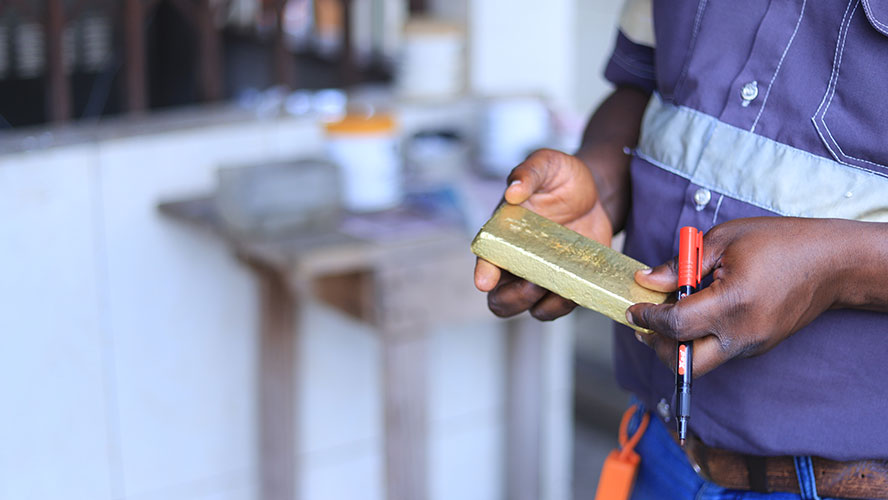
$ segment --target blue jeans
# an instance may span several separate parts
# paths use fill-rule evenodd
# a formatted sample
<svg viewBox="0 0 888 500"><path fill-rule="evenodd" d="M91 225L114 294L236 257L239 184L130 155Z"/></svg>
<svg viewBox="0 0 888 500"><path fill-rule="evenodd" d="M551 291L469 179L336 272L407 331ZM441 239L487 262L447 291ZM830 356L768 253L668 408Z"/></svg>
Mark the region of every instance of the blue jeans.
<svg viewBox="0 0 888 500"><path fill-rule="evenodd" d="M727 489L705 480L695 472L684 452L673 439L665 425L657 416L652 414L648 428L635 449L642 458L631 500L773 500L832 500L816 495L815 478L810 457L794 457L802 495L791 493L760 493L752 491ZM638 408L628 426L628 433L631 437L636 430L646 409L636 401Z"/></svg>

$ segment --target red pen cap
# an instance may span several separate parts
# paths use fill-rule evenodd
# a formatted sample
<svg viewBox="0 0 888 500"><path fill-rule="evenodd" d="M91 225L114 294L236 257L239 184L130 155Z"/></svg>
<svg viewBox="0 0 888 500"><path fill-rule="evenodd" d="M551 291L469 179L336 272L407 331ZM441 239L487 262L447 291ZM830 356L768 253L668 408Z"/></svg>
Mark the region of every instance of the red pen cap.
<svg viewBox="0 0 888 500"><path fill-rule="evenodd" d="M678 287L685 286L697 287L702 279L702 239L703 233L693 227L688 226L681 228L680 233L678 265Z"/></svg>

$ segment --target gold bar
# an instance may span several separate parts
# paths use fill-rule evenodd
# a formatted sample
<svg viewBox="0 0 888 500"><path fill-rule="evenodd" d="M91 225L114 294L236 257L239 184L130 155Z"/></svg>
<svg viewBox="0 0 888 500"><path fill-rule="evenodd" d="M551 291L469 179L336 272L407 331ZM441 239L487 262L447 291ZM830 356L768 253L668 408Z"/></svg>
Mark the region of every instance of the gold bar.
<svg viewBox="0 0 888 500"><path fill-rule="evenodd" d="M622 324L627 324L625 312L631 305L643 302L659 304L667 300L667 294L643 288L634 281L634 273L646 265L519 206L504 204L481 229L471 245L473 253L501 268L585 307L598 312Z"/></svg>

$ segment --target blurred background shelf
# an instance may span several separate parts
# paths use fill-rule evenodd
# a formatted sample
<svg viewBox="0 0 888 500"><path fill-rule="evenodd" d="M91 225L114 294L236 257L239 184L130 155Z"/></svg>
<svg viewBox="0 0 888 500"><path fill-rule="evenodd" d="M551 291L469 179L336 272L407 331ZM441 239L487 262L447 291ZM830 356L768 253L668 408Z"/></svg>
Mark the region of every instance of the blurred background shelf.
<svg viewBox="0 0 888 500"><path fill-rule="evenodd" d="M295 347L299 342L293 319L300 316L302 300L313 295L335 308L375 327L379 332L382 347L385 471L388 499L427 499L428 397L428 330L437 325L445 326L480 320L490 315L482 301L477 300L470 283L460 275L473 264L466 250L469 240L462 228L408 212L394 214L387 222L391 227L385 239L361 240L341 231L257 241L224 231L210 198L163 203L159 209L169 216L212 231L227 241L241 260L252 269L260 282L263 317L261 321L259 375L264 387L260 390L262 497L271 500L296 498L295 452L297 436L293 403L298 386ZM545 439L541 426L544 403L541 382L542 327L530 318L510 321L507 342L506 478L506 490L510 499L535 499L540 497L540 443ZM351 225L381 217L376 214L352 217ZM418 223L427 227L423 233L400 229Z"/></svg>
<svg viewBox="0 0 888 500"><path fill-rule="evenodd" d="M6 409L0 418L0 498L252 500L263 497L263 477L277 470L286 490L305 500L408 498L494 500L590 498L603 454L615 443L615 423L626 400L610 379L609 324L581 310L552 324L508 323L484 312L484 295L472 290L468 239L499 200L508 163L480 182L476 172L429 170L426 181L447 181L465 215L442 257L452 289L413 291L394 284L445 270L420 266L415 254L387 261L385 273L367 272L368 234L386 234L382 222L362 232L349 225L346 235L306 237L282 250L276 243L220 244L220 233L196 229L157 211L158 202L189 199L177 216L212 227L213 205L199 197L216 189L220 169L328 156L325 125L344 112L388 113L396 118L403 160L423 158L423 147L461 138L448 163L465 154L476 167L484 147L503 145L515 129L490 127L489 104L523 102L557 132L547 144L568 151L576 146L584 116L608 88L599 75L614 36L618 2L503 0L357 0L327 3L320 21L314 1L94 0L0 1L0 206L0 257L4 279L0 281L0 406ZM462 86L441 86L455 95L424 97L401 93L399 55L418 11L462 43ZM414 398L424 386L424 426L405 431L406 452L387 457L386 395L392 379L411 379L404 392ZM424 327L391 326L421 334L424 360L424 382L417 364L385 362L401 354L388 351L379 330L393 310ZM263 440L263 380L273 368L294 390L277 400L277 426L273 441L290 457L269 468ZM390 298L415 305L421 296L462 305L442 324L393 306L374 307L364 291L384 286ZM298 313L286 297L297 289L292 255L311 247L328 249L303 262L328 276L300 289ZM258 329L271 316L278 332L290 325L302 334L264 349ZM419 470L414 481L399 481L405 471ZM447 54L453 37L434 45ZM414 232L404 249L423 240Z"/></svg>

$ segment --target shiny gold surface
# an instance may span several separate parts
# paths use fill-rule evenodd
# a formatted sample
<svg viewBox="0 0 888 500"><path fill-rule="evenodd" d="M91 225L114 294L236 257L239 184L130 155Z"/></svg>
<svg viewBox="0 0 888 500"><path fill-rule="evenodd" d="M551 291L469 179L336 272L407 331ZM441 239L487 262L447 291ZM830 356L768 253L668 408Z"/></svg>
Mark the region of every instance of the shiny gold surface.
<svg viewBox="0 0 888 500"><path fill-rule="evenodd" d="M645 289L634 281L634 273L646 265L521 207L507 204L500 207L482 228L472 243L472 251L480 257L514 274L573 301L582 306L597 311L618 322L626 324L625 311L631 305L642 302L663 303L667 298L666 294Z"/></svg>

